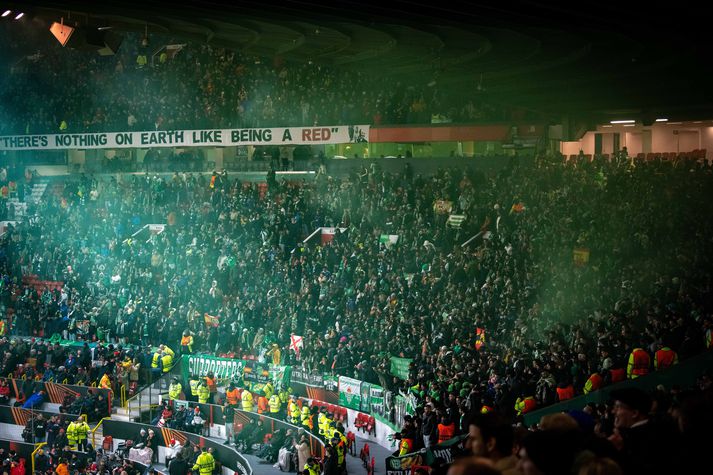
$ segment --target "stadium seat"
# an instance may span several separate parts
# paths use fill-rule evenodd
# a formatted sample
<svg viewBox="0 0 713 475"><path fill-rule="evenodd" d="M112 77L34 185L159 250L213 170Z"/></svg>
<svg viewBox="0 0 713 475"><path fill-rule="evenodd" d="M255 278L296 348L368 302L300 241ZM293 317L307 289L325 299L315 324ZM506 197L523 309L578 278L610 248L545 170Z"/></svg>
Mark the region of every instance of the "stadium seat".
<svg viewBox="0 0 713 475"><path fill-rule="evenodd" d="M367 433L371 433L373 432L375 436L375 420L374 416L369 416L367 420L366 431Z"/></svg>
<svg viewBox="0 0 713 475"><path fill-rule="evenodd" d="M359 430L365 431L368 421L368 419L366 419L366 415L362 413L357 413L357 415L356 419L354 423L355 427Z"/></svg>

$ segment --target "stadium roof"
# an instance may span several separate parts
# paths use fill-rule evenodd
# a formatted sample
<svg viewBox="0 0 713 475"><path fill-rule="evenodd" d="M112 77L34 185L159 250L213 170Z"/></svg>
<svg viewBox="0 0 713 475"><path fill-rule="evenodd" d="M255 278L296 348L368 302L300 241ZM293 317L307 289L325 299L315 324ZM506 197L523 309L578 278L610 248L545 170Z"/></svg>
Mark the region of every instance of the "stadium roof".
<svg viewBox="0 0 713 475"><path fill-rule="evenodd" d="M564 114L600 121L622 118L688 120L713 118L713 93L710 87L711 62L707 59L711 42L706 32L704 15L670 4L659 7L637 2L582 2L563 5L540 2L434 2L425 0L368 2L291 0L282 1L223 1L163 3L107 0L100 2L35 0L18 6L38 20L52 22L71 13L72 21L123 30L168 34L179 40L206 42L256 55L280 56L288 60L311 61L396 77L407 82L412 80L462 92L464 97L481 95L493 101L534 111L555 118Z"/></svg>

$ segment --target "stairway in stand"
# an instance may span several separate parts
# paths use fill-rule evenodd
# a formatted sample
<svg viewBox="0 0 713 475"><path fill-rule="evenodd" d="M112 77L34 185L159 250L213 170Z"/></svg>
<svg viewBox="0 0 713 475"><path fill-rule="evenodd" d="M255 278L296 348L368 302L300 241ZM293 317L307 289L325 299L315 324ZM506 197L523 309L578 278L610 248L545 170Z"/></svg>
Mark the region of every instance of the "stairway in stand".
<svg viewBox="0 0 713 475"><path fill-rule="evenodd" d="M35 204L39 204L43 198L46 190L48 186L48 181L41 180L33 184L31 192L27 200Z"/></svg>
<svg viewBox="0 0 713 475"><path fill-rule="evenodd" d="M120 403L115 405L112 411L112 419L132 422L139 418L142 411L147 411L149 407L158 405L160 400L160 394L167 395L167 383L163 380L158 380L142 389L133 397L128 400L127 407L121 407ZM119 402L118 398L115 398L115 401Z"/></svg>
<svg viewBox="0 0 713 475"><path fill-rule="evenodd" d="M12 196L8 198L7 203L9 214L9 218L16 221L24 221L27 216L28 204L32 204L35 205L41 203L43 199L48 186L48 182L41 179L39 181L35 182L29 192L24 197L25 201L21 201L17 196Z"/></svg>

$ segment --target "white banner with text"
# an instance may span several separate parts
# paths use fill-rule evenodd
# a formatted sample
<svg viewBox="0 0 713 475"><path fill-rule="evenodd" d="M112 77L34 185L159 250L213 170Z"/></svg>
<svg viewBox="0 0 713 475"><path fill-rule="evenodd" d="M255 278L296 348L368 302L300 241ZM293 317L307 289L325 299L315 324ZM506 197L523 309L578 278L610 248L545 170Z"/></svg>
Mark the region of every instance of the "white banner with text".
<svg viewBox="0 0 713 475"><path fill-rule="evenodd" d="M96 133L0 136L0 150L46 150L144 148L218 146L216 147L255 145L310 145L356 143L367 143L369 136L369 125L350 125L344 126L232 129L156 131Z"/></svg>

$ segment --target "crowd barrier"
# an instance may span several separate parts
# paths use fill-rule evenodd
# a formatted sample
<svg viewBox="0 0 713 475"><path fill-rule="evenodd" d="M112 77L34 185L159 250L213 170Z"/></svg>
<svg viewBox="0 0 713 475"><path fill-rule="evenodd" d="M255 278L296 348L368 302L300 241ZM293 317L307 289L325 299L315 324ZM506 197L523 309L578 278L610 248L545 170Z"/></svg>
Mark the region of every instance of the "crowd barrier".
<svg viewBox="0 0 713 475"><path fill-rule="evenodd" d="M38 391L44 390L48 397L45 401L57 404L62 404L66 396L70 395L76 398L82 397L88 394L102 394L107 402L108 413L112 413L112 393L110 390L93 387L71 385L49 382L7 378L11 388L11 396L17 398L20 393L24 394L28 397Z"/></svg>
<svg viewBox="0 0 713 475"><path fill-rule="evenodd" d="M225 429L225 420L223 414L223 406L214 404L200 403L182 400L174 400L176 406L184 405L193 408L199 406L208 424L209 436L219 438L224 440L226 436ZM251 420L262 420L270 432L274 432L278 428L283 430L292 429L296 432L305 427L291 424L278 418L272 417L270 415L244 411L236 408L235 413L234 426L237 434ZM306 431L310 444L310 449L312 453L321 457L324 455L324 443L318 436Z"/></svg>
<svg viewBox="0 0 713 475"><path fill-rule="evenodd" d="M39 410L30 410L17 407L4 406L0 405L0 423L4 423L25 426L30 417L41 415L46 419L48 419L56 415L58 415L70 421L76 420L79 416L78 414L56 414L58 413Z"/></svg>
<svg viewBox="0 0 713 475"><path fill-rule="evenodd" d="M189 378L205 376L209 371L214 373L215 378L224 382L241 380L250 386L250 390L254 392L269 378L273 377L276 382L288 383L292 393L301 398L329 406L337 406L350 412L348 419L353 422L360 413L368 414L375 417L380 437L378 443L386 443L386 434L395 432L394 427L400 427L406 414L414 415L415 403L412 397L395 393L375 384L343 376L306 371L298 367L276 366L238 359L221 358L208 355L184 355L181 360L181 372L184 388L188 387ZM409 359L397 358L397 363L405 363L407 368ZM395 368L395 372L403 377L404 368Z"/></svg>
<svg viewBox="0 0 713 475"><path fill-rule="evenodd" d="M105 419L103 423L102 435L112 437L115 444L123 440L137 440L141 429L154 431L159 446L158 461L165 460L165 448L169 445L171 440L174 439L184 445L190 444L213 449L215 457L224 468L223 475L252 475L253 469L245 458L233 448L224 445L205 437L190 433L167 428L161 428L145 424Z"/></svg>

